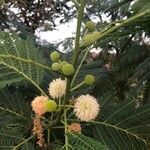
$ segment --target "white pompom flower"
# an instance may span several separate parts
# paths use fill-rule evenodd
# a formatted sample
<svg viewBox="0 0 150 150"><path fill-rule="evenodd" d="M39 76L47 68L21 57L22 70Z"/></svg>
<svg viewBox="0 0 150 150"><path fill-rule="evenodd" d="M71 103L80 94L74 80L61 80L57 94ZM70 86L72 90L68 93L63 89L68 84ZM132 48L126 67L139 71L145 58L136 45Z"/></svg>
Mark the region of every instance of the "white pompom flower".
<svg viewBox="0 0 150 150"><path fill-rule="evenodd" d="M61 79L62 78L60 78L53 80L49 85L49 90L48 88L49 94L53 99L57 99L61 98L65 95L66 87L66 81Z"/></svg>
<svg viewBox="0 0 150 150"><path fill-rule="evenodd" d="M98 105L97 99L92 96L88 94L86 95L82 95L77 98L74 105L74 110L76 117L80 119L81 121L85 121L87 122L95 119L97 116L99 112L100 108L99 107L99 103Z"/></svg>

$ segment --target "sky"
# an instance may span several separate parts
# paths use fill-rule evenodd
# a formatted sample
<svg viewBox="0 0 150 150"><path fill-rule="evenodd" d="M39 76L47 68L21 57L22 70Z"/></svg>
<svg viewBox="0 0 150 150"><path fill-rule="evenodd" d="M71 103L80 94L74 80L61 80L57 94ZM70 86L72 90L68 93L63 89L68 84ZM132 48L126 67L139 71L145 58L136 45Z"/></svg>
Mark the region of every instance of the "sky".
<svg viewBox="0 0 150 150"><path fill-rule="evenodd" d="M60 18L55 20L55 24L57 25L55 29L51 31L42 31L41 28L38 28L35 33L36 36L39 37L40 41L45 41L51 43L58 43L62 41L67 38L75 36L76 29L76 25L77 19L75 18L70 21L66 23L60 24L59 22L61 18L60 16ZM19 11L19 9L18 8L11 7L10 10L13 11L16 15ZM68 3L67 1L67 5L71 7L73 4L70 0ZM62 47L59 48L62 49Z"/></svg>
<svg viewBox="0 0 150 150"><path fill-rule="evenodd" d="M51 31L42 31L41 28L37 29L35 33L36 36L39 37L40 41L45 41L49 43L56 44L63 41L65 39L71 37L75 37L76 28L77 20L76 18L75 18L68 22L67 23L59 24L60 18L57 20L56 18L55 22L57 25L55 29ZM12 11L15 13L18 13L19 9L15 8L12 7L11 10ZM95 18L91 18L94 22L98 22L99 20L100 19L93 17ZM58 48L58 50L63 51L63 47L61 44ZM68 6L72 6L74 4L70 1L68 2L67 3ZM105 17L107 16L104 16L105 21L110 19Z"/></svg>
<svg viewBox="0 0 150 150"><path fill-rule="evenodd" d="M75 18L68 22L67 23L59 24L60 18L57 20L56 18L55 22L57 25L55 29L51 31L44 31L46 32L39 30L41 29L37 29L36 33L34 34L39 37L41 41L43 40L48 42L51 43L58 43L62 41L67 38L69 38L75 36L76 29L77 19ZM67 5L71 7L73 5L75 5L70 1L66 3L68 4ZM63 51L63 48L61 44L58 48L61 51Z"/></svg>
<svg viewBox="0 0 150 150"><path fill-rule="evenodd" d="M58 25L55 30L51 31L46 31L44 32L39 30L41 29L37 29L37 30L35 34L41 39L39 40L44 40L50 43L58 43L62 41L66 38L72 37L75 36L76 29L76 25L77 19L74 18L74 19L67 23ZM62 46L61 46L59 47L58 47L61 52L62 50Z"/></svg>

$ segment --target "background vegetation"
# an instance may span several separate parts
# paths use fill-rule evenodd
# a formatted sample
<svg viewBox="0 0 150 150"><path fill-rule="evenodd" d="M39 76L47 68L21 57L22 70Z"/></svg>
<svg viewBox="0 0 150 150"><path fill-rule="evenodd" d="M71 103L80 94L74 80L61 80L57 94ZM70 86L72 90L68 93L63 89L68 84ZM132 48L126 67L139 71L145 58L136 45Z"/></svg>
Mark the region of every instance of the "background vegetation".
<svg viewBox="0 0 150 150"><path fill-rule="evenodd" d="M83 22L94 18L98 19L97 29L102 33L110 33L98 39L92 48L101 49L101 52L95 56L89 53L77 77L77 83L88 73L93 73L97 79L96 83L91 87L85 86L73 93L73 96L89 92L97 97L101 105L101 111L97 120L87 123L81 123L82 127L82 134L69 134L69 143L75 149L82 150L94 150L107 149L107 147L111 150L146 150L150 149L150 58L150 4L149 0L93 0L87 2L86 11ZM30 103L36 95L47 91L48 83L59 75L51 71L51 62L49 58L49 53L58 47L58 45L47 44L41 45L37 42L37 38L34 34L37 28L44 30L54 30L57 24L55 23L56 19L60 17L60 23L68 22L77 16L77 13L74 5L70 6L67 0L56 1L50 0L17 0L5 1L1 0L0 3L0 59L0 149L4 150L11 149L32 150L40 149L36 145L36 140L32 133L32 128L33 112L32 114ZM62 149L64 141L62 140L64 135L63 130L53 128L51 136L51 141L48 146L48 149ZM71 61L72 50L62 54L62 58ZM68 45L71 49L74 37L63 41L64 47ZM19 13L14 13L11 8L19 9ZM82 37L85 30L84 23L82 29ZM70 123L74 116L70 116ZM82 59L84 49L80 56ZM81 0L77 0L76 6ZM77 64L81 61L79 57ZM110 19L105 20L105 16ZM83 49L86 47L80 47Z"/></svg>

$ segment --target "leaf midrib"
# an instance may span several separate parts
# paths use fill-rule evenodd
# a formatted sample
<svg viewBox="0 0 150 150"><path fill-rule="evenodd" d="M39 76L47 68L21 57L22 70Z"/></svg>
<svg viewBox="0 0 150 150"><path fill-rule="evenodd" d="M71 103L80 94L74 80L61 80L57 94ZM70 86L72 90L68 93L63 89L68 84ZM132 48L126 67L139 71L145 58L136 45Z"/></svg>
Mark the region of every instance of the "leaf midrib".
<svg viewBox="0 0 150 150"><path fill-rule="evenodd" d="M17 57L13 55L7 54L9 55L1 54L0 53L0 58L11 58L16 60L21 61L32 64L36 66L40 67L49 71L51 71L53 70L49 67L37 62L35 62L30 59L26 59L19 57Z"/></svg>

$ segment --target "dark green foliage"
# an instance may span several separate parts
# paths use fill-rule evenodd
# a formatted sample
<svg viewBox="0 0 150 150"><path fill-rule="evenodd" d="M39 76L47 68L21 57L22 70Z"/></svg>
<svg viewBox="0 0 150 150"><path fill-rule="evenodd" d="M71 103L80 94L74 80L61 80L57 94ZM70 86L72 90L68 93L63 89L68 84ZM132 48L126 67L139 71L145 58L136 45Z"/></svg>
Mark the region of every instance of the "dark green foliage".
<svg viewBox="0 0 150 150"><path fill-rule="evenodd" d="M149 0L136 0L134 4L132 5L131 10L133 10L135 12L139 12L143 11L147 9L149 9L150 5Z"/></svg>
<svg viewBox="0 0 150 150"><path fill-rule="evenodd" d="M7 86L8 84L8 86L12 84L12 83L16 83L22 81L24 78L20 76L18 76L18 74L14 71L10 69L9 69L3 65L0 65L1 66L0 69L0 87L3 88Z"/></svg>
<svg viewBox="0 0 150 150"><path fill-rule="evenodd" d="M93 2L89 1L86 8L87 14L84 21L89 17L97 16L100 20L96 28L102 33L109 31L112 27L116 27L121 24L123 19L128 18L134 15L147 11L144 17L140 17L132 22L128 23L116 30L114 30L95 43L94 47L102 49L99 56L90 62L85 60L77 77L76 84L83 80L86 74L91 74L96 77L96 81L95 85L90 87L86 85L82 86L79 90L74 91L72 95L75 99L77 95L88 93L92 94L99 99L100 107L100 112L95 121L87 122L81 122L82 134L68 133L69 143L69 148L77 150L104 150L108 149L113 150L146 150L150 149L150 108L148 103L150 98L150 60L149 55L150 50L149 43L145 43L145 38L149 38L150 25L149 0L137 0L130 8L132 0L125 0L121 1L117 0L98 0ZM36 140L32 135L32 115L30 103L36 94L35 91L38 90L38 94L45 94L50 80L54 77L51 73L49 55L43 55L40 50L36 48L31 39L23 40L16 35L2 32L0 34L0 120L0 149L5 150L10 150L21 144L18 149L21 150L36 150L40 149L36 145ZM48 144L55 150L64 150L64 131L61 129L57 130L57 124L56 129L52 130L52 135L51 142ZM68 115L68 122L80 122L76 120L73 113ZM72 39L68 39L65 46L69 52L71 50L67 47L72 47ZM66 55L62 53L62 58L66 58L71 62L72 51ZM74 9L71 15L64 12L66 19L65 21L70 19L74 14ZM102 19L102 14L110 17L110 25L107 21ZM4 18L3 11L0 15L3 18L2 23L8 23L9 18ZM64 1L56 8L61 8L65 6L63 3L68 1ZM83 50L79 58L81 60L85 51ZM26 28L23 28L25 36L26 38L27 36ZM40 25L37 22L32 31ZM48 66L44 59L46 57L48 61ZM47 132L45 132L45 140L47 136ZM58 125L62 125L61 120ZM16 22L14 23L20 25L20 23Z"/></svg>
<svg viewBox="0 0 150 150"><path fill-rule="evenodd" d="M113 97L106 97L105 99L101 98L101 111L99 121L93 121L93 124L91 128L92 129L94 138L102 142L107 145L110 149L114 150L118 149L119 150L134 149L139 150L143 149L148 150L148 149L150 142L150 135L149 137L150 131L150 109L149 105L143 106L141 106L137 108L135 108L136 103L132 97L127 98L131 101L126 101L118 103L116 103L112 102Z"/></svg>
<svg viewBox="0 0 150 150"><path fill-rule="evenodd" d="M0 35L0 63L1 67L0 78L0 83L1 87L5 87L7 85L24 80L30 80L30 82L33 82L35 86L39 85L43 79L44 74L43 65L45 68L44 63L42 53L37 49L35 47L30 38L26 41L21 39L17 36L13 35L11 35L8 33L1 32Z"/></svg>
<svg viewBox="0 0 150 150"><path fill-rule="evenodd" d="M142 63L138 65L136 69L135 76L137 76L140 80L140 82L148 80L150 80L150 58L148 54L147 56L149 57L147 59L142 62Z"/></svg>
<svg viewBox="0 0 150 150"><path fill-rule="evenodd" d="M99 142L94 140L94 139L91 138L83 135L84 134L80 134L68 133L70 147L75 150L108 150L108 148L106 146Z"/></svg>
<svg viewBox="0 0 150 150"><path fill-rule="evenodd" d="M27 135L30 135L31 125L32 127L31 118L31 108L26 98L24 98L20 92L13 90L15 91L11 92L7 89L1 89L0 92L0 100L1 98L0 105L0 149L4 150L6 149L10 150L14 148L17 145L23 142L27 137ZM28 145L28 140L27 142L25 142L21 145L25 144Z"/></svg>

